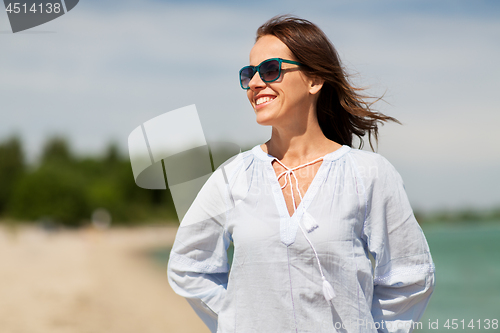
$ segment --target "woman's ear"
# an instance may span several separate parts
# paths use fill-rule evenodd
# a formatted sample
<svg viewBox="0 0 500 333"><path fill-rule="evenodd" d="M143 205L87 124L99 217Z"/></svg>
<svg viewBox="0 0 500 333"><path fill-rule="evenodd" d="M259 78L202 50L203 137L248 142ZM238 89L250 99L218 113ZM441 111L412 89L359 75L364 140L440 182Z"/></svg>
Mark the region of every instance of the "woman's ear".
<svg viewBox="0 0 500 333"><path fill-rule="evenodd" d="M324 81L322 78L318 77L312 77L310 80L310 86L309 90L310 94L314 95L318 93L321 89L324 83Z"/></svg>

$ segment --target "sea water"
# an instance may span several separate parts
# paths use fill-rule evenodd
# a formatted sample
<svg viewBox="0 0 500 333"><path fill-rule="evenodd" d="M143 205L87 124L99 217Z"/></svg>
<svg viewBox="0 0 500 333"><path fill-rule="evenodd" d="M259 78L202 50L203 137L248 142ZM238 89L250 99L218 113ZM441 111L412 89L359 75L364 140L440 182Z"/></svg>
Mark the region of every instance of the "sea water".
<svg viewBox="0 0 500 333"><path fill-rule="evenodd" d="M423 227L436 268L436 283L435 290L421 321L422 329L418 332L438 332L447 331L464 332L487 331L500 331L499 325L495 325L500 319L500 224L480 224L471 222L464 224L452 224Z"/></svg>

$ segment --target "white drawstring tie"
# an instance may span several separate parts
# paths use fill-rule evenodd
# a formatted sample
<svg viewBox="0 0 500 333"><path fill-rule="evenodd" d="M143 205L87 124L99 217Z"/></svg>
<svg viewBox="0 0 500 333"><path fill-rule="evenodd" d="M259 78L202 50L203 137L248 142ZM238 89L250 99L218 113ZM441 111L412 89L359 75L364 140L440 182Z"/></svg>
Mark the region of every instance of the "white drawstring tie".
<svg viewBox="0 0 500 333"><path fill-rule="evenodd" d="M301 202L303 198L300 191L297 177L296 176L294 170L310 165L324 159L321 157L312 161L298 166L293 168L289 168L282 163L278 159L274 158L280 165L287 170L281 173L277 177L278 181L285 174L285 182L281 189L284 189L289 181L290 185L290 189L294 211L296 211L296 205L293 190L293 185L291 175L295 178L295 181L297 189ZM322 267L317 253L313 245L307 236L307 234L299 223L299 226L305 238L309 244L313 251L317 260L319 269L323 282L323 293L325 298L327 302L330 302L336 295L332 286L326 279L323 273ZM307 212L304 212L303 216L301 220L308 233L309 233L319 227L313 217Z"/></svg>

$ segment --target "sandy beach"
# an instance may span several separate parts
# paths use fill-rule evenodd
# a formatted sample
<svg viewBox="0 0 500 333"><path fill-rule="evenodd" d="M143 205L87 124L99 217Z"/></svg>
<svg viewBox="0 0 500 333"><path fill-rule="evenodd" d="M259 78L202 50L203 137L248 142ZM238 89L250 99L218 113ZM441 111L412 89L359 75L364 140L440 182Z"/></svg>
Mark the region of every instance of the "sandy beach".
<svg viewBox="0 0 500 333"><path fill-rule="evenodd" d="M176 231L176 227L156 227L112 229L103 231L92 229L50 232L33 227L21 227L11 231L0 224L0 332L5 333L168 333L209 332L185 300L173 292L168 283L164 266L155 263L144 254L149 249L171 245Z"/></svg>

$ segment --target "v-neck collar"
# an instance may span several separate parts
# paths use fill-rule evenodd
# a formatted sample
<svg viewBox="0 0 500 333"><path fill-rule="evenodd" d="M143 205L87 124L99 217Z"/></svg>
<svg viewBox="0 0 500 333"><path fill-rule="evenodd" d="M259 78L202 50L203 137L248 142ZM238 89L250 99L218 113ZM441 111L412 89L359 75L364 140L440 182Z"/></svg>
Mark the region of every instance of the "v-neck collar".
<svg viewBox="0 0 500 333"><path fill-rule="evenodd" d="M323 158L322 163L297 208L294 212L292 216L290 216L287 208L285 199L274 169L271 164L275 157L263 151L259 144L252 149L255 156L264 162L264 172L271 186L277 208L280 215L280 237L282 242L287 246L294 243L300 220L321 187L332 164L331 162L336 160L352 149L344 145L335 151L327 154Z"/></svg>
<svg viewBox="0 0 500 333"><path fill-rule="evenodd" d="M343 145L338 149L334 151L323 156L323 160L326 161L333 161L341 157L346 153L350 151L352 148L346 145ZM261 160L266 161L272 162L275 158L275 157L263 151L260 145L261 144L257 145L251 149L252 153Z"/></svg>

